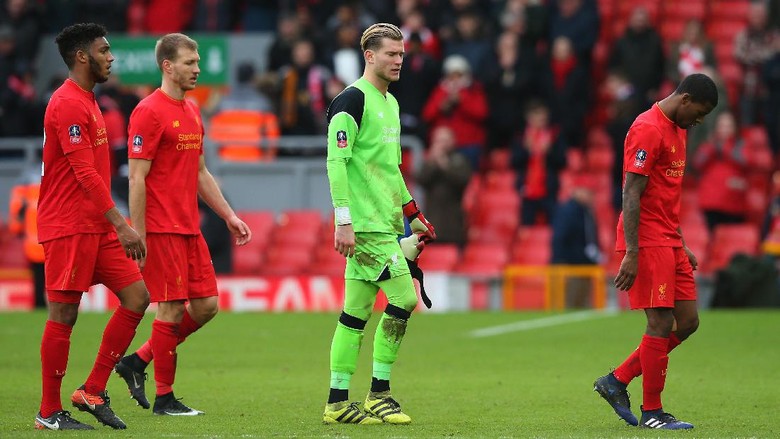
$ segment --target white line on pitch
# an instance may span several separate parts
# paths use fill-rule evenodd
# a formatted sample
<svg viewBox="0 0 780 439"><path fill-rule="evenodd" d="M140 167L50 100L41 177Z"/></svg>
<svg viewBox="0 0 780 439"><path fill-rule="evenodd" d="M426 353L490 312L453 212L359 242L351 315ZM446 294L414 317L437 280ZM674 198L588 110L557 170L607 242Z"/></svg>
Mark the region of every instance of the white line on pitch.
<svg viewBox="0 0 780 439"><path fill-rule="evenodd" d="M597 311L588 310L584 311L564 314L530 320L526 320L513 323L483 328L471 331L468 336L475 338L487 337L505 334L513 332L517 332L560 325L575 322L584 321L617 315L618 311L613 310Z"/></svg>

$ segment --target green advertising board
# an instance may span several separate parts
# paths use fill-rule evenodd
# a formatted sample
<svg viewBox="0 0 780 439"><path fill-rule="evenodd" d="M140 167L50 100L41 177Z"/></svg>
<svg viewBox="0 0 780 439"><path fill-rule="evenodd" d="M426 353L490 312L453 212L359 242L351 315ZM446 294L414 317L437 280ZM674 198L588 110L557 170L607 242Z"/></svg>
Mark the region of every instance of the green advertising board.
<svg viewBox="0 0 780 439"><path fill-rule="evenodd" d="M112 73L117 75L121 83L131 85L154 85L159 84L161 75L155 60L154 49L158 37L148 37L114 36L108 36L112 53L116 59L112 66ZM198 52L201 58L200 65L201 72L197 83L205 85L223 85L227 83L228 63L228 45L225 37L211 35L207 36L201 36L193 35L199 46Z"/></svg>

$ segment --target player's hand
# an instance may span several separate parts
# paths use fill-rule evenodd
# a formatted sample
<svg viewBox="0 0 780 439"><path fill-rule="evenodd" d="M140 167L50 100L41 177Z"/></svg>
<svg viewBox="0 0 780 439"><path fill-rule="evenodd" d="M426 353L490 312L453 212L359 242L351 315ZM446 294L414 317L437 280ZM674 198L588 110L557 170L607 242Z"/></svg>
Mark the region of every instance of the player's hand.
<svg viewBox="0 0 780 439"><path fill-rule="evenodd" d="M420 211L414 199L403 205L403 213L407 219L413 233L425 235L420 237L422 242L429 242L435 240L436 236L433 225L428 221Z"/></svg>
<svg viewBox="0 0 780 439"><path fill-rule="evenodd" d="M638 252L627 252L624 256L620 266L619 271L615 279L615 285L618 290L627 291L632 287L636 278L638 270Z"/></svg>
<svg viewBox="0 0 780 439"><path fill-rule="evenodd" d="M345 225L340 225L336 226L334 241L334 249L342 255L346 257L350 257L354 256L355 250L355 236L353 227L350 223Z"/></svg>
<svg viewBox="0 0 780 439"><path fill-rule="evenodd" d="M683 246L683 250L684 250L694 271L698 269L698 263L697 259L695 255L689 247L685 246Z"/></svg>
<svg viewBox="0 0 780 439"><path fill-rule="evenodd" d="M232 235L236 237L235 245L242 246L250 242L252 237L252 233L249 227L239 218L235 214L233 216L227 219L226 224L228 228Z"/></svg>
<svg viewBox="0 0 780 439"><path fill-rule="evenodd" d="M146 255L146 247L145 240L139 235L137 231L125 222L124 224L116 229L117 236L121 244L125 251L127 257L137 261L141 261L145 259Z"/></svg>

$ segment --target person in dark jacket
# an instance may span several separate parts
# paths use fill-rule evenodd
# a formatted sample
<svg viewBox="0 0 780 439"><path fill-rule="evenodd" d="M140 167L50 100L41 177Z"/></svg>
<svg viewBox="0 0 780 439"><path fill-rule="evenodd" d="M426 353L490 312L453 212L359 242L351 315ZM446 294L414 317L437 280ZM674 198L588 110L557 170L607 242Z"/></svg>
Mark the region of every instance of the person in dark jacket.
<svg viewBox="0 0 780 439"><path fill-rule="evenodd" d="M462 201L465 190L472 173L468 160L455 149L455 136L452 130L444 125L433 130L431 137L431 143L428 155L420 170L415 175L417 181L425 190L426 214L430 221L438 221L437 232L437 242L453 243L462 246L466 240L465 214L462 208Z"/></svg>

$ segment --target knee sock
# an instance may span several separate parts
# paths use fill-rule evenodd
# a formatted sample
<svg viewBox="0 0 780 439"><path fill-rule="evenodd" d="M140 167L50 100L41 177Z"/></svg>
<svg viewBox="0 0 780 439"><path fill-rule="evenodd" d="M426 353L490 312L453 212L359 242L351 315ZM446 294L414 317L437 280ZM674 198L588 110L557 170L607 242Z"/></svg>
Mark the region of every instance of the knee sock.
<svg viewBox="0 0 780 439"><path fill-rule="evenodd" d="M85 389L87 393L98 394L105 391L107 381L116 364L123 356L135 335L137 327L143 318L143 314L134 312L120 306L114 313L105 328L101 344L92 370L85 383Z"/></svg>
<svg viewBox="0 0 780 439"><path fill-rule="evenodd" d="M184 342L187 337L202 327L202 325L198 324L191 316L189 312L185 311L182 320L179 325L178 345ZM151 344L151 339L149 339L140 347L136 350L135 354L143 364L133 364L134 368L142 372L153 359L153 354Z"/></svg>
<svg viewBox="0 0 780 439"><path fill-rule="evenodd" d="M178 333L179 324L177 323L154 320L152 328L151 343L154 359L154 375L156 386L156 395L158 396L167 394L173 392L172 388L175 378L177 356L176 351L179 336Z"/></svg>
<svg viewBox="0 0 780 439"><path fill-rule="evenodd" d="M661 394L664 388L668 363L668 355L669 339L644 335L639 348L639 355L642 368L643 378L643 410L646 411L662 409Z"/></svg>
<svg viewBox="0 0 780 439"><path fill-rule="evenodd" d="M632 380L642 374L642 368L639 356L639 347L620 365L613 373L617 380L624 384L628 385ZM667 353L671 352L671 351L683 342L673 333L670 333L668 349Z"/></svg>
<svg viewBox="0 0 780 439"><path fill-rule="evenodd" d="M348 400L348 393L351 378L356 369L358 357L363 338L366 321L342 312L333 337L330 354L330 364L331 376L328 403L334 403Z"/></svg>
<svg viewBox="0 0 780 439"><path fill-rule="evenodd" d="M374 338L373 367L371 393L389 392L390 387L389 383L392 366L396 360L401 343L404 337L411 312L405 310L391 304L388 304L377 327Z"/></svg>
<svg viewBox="0 0 780 439"><path fill-rule="evenodd" d="M48 320L45 325L41 345L42 395L40 410L41 415L45 418L50 416L54 413L62 410L61 395L61 383L67 367L72 327L62 323Z"/></svg>

